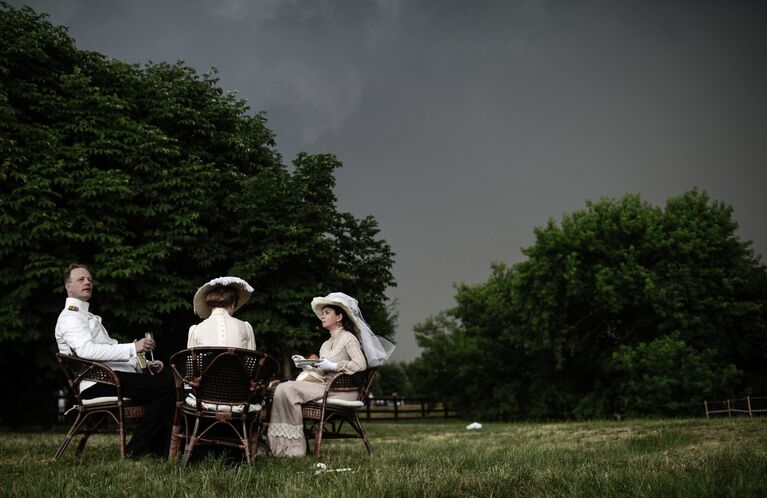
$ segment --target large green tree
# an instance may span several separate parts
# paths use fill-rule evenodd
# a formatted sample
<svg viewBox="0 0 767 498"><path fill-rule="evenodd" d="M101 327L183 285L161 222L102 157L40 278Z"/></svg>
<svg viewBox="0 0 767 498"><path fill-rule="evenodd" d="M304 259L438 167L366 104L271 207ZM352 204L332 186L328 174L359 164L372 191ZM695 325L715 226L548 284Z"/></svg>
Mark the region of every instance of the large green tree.
<svg viewBox="0 0 767 498"><path fill-rule="evenodd" d="M311 297L340 289L356 297L377 334L392 335L394 317L383 291L394 283L391 271L394 256L372 217L359 219L336 209L334 170L342 165L332 154L298 155L291 168L285 167L263 113L252 114L244 101L220 88L215 71L201 75L182 63L133 65L78 49L64 27L53 26L30 8L16 9L0 2L0 304L0 367L31 379L30 387L46 395L57 375L53 368L53 328L64 297L62 270L73 261L92 265L97 282L92 302L113 336L127 341L150 329L156 333L162 356L185 347L188 326L197 321L190 300L197 287L214 277L231 274L247 279L256 291L239 316L253 323L259 348L283 359L293 352L316 350L323 339L309 306ZM11 423L20 415L5 403L1 422ZM21 398L14 385L4 385L3 399Z"/></svg>
<svg viewBox="0 0 767 498"><path fill-rule="evenodd" d="M461 285L457 287L456 307L417 326L417 339L425 351L414 366L425 389L438 393L472 412L490 417L596 417L617 413L690 413L705 398L767 392L767 377L762 366L767 358L767 271L748 243L740 240L730 206L711 200L706 193L694 190L669 200L664 208L652 206L633 194L620 200L604 199L535 231L536 243L524 250L527 260L512 266L496 264L488 281L474 286Z"/></svg>

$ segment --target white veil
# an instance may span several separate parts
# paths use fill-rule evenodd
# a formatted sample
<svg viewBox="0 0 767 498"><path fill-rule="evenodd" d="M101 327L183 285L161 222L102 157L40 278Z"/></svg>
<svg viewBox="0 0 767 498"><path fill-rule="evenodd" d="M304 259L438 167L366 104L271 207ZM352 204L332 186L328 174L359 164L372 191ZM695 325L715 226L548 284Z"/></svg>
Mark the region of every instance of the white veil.
<svg viewBox="0 0 767 498"><path fill-rule="evenodd" d="M355 321L360 329L360 334L361 344L367 360L368 365L372 367L377 367L385 363L394 351L396 346L385 338L375 335L364 320L358 307L357 310L358 314Z"/></svg>

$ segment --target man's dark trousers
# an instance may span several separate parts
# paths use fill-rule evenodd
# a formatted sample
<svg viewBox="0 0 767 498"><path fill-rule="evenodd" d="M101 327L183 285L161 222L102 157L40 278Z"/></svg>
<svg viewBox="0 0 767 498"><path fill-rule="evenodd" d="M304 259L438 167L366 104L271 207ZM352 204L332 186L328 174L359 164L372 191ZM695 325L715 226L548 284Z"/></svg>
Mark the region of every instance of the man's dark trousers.
<svg viewBox="0 0 767 498"><path fill-rule="evenodd" d="M145 415L139 424L126 448L128 456L135 458L151 453L163 457L167 457L169 446L171 429L175 405L175 383L167 376L115 371L121 383L123 396L145 406ZM110 385L102 384L96 384L81 392L82 399L91 399L104 396L116 396L116 388Z"/></svg>

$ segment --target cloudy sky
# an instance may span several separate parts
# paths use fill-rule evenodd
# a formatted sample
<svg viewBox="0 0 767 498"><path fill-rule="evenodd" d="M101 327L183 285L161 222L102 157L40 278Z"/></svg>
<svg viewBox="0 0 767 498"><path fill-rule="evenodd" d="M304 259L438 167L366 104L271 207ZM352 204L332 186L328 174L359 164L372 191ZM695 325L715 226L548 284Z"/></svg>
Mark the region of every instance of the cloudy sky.
<svg viewBox="0 0 767 498"><path fill-rule="evenodd" d="M555 1L255 0L175 1L33 0L13 3L49 13L52 23L67 25L78 46L129 62L182 60L202 73L216 66L224 89L235 91L256 111L265 111L286 163L299 151L335 153L345 165L337 174L339 207L360 217L373 214L396 253L396 287L389 292L398 302L397 360L409 360L418 355L412 325L453 305L454 282L479 283L489 276L491 261L514 263L522 259L520 248L533 244L533 228L584 206L586 201L638 192L657 205L696 186L734 207L742 234L761 255L767 251L767 195L767 3L756 1Z"/></svg>

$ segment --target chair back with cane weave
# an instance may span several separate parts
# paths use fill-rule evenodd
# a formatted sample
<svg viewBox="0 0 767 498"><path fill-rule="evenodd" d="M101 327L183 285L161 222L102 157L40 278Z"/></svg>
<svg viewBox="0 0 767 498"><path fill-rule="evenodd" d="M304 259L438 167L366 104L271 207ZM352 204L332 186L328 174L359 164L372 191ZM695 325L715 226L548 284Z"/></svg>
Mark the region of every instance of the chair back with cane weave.
<svg viewBox="0 0 767 498"><path fill-rule="evenodd" d="M171 366L176 383L177 392L176 413L174 421L169 458L173 459L180 452L181 444L184 443L183 466L187 465L197 444L220 445L242 449L248 462L253 461L259 422L260 402L269 380L276 376L279 366L275 359L264 353L240 348L208 347L187 349L172 355Z"/></svg>

